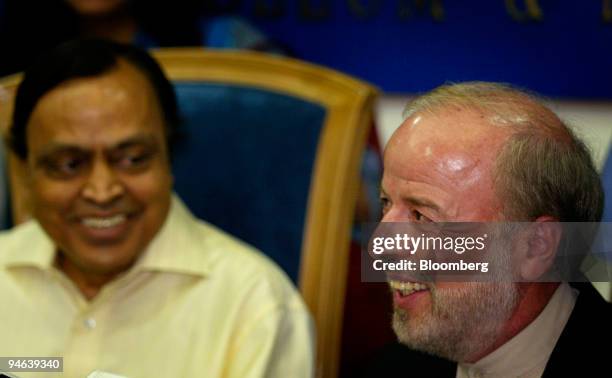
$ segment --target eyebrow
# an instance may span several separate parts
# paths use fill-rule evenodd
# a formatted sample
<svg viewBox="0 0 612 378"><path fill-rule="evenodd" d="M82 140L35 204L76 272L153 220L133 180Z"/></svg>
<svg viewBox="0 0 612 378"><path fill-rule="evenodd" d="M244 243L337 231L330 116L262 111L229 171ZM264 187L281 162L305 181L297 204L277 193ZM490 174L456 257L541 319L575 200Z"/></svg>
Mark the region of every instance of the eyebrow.
<svg viewBox="0 0 612 378"><path fill-rule="evenodd" d="M57 142L53 142L44 147L42 151L39 155L40 158L44 158L59 152L69 151L72 152L84 153L88 152L88 149L69 143ZM107 151L124 149L135 145L139 145L143 144L148 145L155 145L155 139L153 135L145 134L133 136L121 141L107 149Z"/></svg>
<svg viewBox="0 0 612 378"><path fill-rule="evenodd" d="M421 197L418 197L410 196L406 198L406 200L417 206L431 208L437 212L440 213L440 207L436 204L428 200Z"/></svg>
<svg viewBox="0 0 612 378"><path fill-rule="evenodd" d="M430 201L422 197L414 196L406 196L408 197L404 197L404 199L412 204L417 206L430 208L439 213L443 213L442 212L439 206L433 202ZM386 197L388 196L384 189L383 190L382 185L379 185L379 188L380 194Z"/></svg>
<svg viewBox="0 0 612 378"><path fill-rule="evenodd" d="M119 150L131 147L135 145L155 145L155 137L152 135L146 134L148 135L138 135L134 136L120 142L110 148L109 150Z"/></svg>
<svg viewBox="0 0 612 378"><path fill-rule="evenodd" d="M87 152L87 151L79 147L70 144L60 143L52 143L49 145L44 147L42 151L36 156L35 163L40 164L46 162L49 158L55 154L63 152L69 152L82 154Z"/></svg>

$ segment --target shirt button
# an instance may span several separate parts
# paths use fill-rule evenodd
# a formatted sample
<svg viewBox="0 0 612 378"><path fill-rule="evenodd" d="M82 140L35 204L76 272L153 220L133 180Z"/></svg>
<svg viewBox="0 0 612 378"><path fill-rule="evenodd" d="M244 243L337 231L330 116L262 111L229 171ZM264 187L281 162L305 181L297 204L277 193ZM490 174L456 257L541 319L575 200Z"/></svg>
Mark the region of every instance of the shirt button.
<svg viewBox="0 0 612 378"><path fill-rule="evenodd" d="M87 318L84 320L84 324L86 328L90 329L94 329L96 326L96 322L94 318Z"/></svg>

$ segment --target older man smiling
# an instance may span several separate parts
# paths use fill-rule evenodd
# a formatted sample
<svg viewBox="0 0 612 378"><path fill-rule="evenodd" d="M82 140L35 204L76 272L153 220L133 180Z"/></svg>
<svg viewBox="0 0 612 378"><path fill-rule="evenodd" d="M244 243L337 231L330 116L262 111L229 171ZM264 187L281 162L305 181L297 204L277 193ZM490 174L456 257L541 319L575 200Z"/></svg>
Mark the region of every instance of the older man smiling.
<svg viewBox="0 0 612 378"><path fill-rule="evenodd" d="M373 375L413 372L415 376L500 377L525 377L558 376L576 368L583 373L601 371L605 363L603 351L593 339L599 337L609 344L611 307L587 284L571 286L566 282L540 282L553 265L563 235L558 222L600 222L603 203L601 184L587 149L557 116L532 96L505 85L477 82L443 86L413 101L407 108L405 121L393 135L385 151L381 197L383 204L383 222L437 223L450 222L529 222L532 232L521 244L515 240L497 247L506 248L507 268L498 282L404 282L399 278L391 281L394 306L393 327L401 344L428 354L418 354L399 347L389 348L372 371Z"/></svg>

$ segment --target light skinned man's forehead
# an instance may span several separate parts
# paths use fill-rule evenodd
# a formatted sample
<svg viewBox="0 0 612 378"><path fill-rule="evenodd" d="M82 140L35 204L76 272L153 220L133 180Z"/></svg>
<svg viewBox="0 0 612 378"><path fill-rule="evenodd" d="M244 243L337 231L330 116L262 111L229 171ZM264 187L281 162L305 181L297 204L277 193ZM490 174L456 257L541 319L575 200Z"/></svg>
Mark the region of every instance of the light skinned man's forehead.
<svg viewBox="0 0 612 378"><path fill-rule="evenodd" d="M480 213L490 215L484 210L487 206L493 209L492 214L497 214L498 201L493 190L493 173L497 157L511 131L491 126L481 114L470 111L450 109L436 113L427 112L417 113L407 119L393 135L385 150L383 186L387 191L386 182L392 183L394 191L405 198L417 196L430 198L442 210L447 219L460 218L476 220Z"/></svg>
<svg viewBox="0 0 612 378"><path fill-rule="evenodd" d="M410 153L432 164L431 169L438 169L459 174L467 173L483 162L483 159L494 160L502 146L513 132L510 128L494 126L490 123L486 114L471 109L453 108L441 109L436 112L428 112L416 113L404 121L392 136L385 150L385 156L388 150L396 148ZM404 164L408 167L411 162L401 159L394 159L393 164Z"/></svg>

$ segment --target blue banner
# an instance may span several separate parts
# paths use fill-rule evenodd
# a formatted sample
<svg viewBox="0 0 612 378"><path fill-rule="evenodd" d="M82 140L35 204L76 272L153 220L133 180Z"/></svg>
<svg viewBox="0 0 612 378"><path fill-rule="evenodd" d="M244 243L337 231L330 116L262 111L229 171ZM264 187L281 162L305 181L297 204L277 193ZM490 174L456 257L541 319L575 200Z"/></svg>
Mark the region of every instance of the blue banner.
<svg viewBox="0 0 612 378"><path fill-rule="evenodd" d="M233 5L241 8L241 13L274 39L290 48L298 58L328 66L372 82L389 92L411 93L425 91L447 81L483 80L508 82L554 97L598 99L612 99L612 1L608 0L390 0L244 0L217 0L219 4Z"/></svg>

